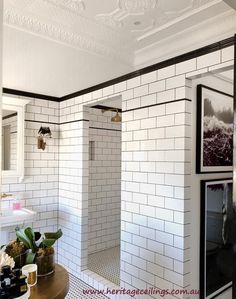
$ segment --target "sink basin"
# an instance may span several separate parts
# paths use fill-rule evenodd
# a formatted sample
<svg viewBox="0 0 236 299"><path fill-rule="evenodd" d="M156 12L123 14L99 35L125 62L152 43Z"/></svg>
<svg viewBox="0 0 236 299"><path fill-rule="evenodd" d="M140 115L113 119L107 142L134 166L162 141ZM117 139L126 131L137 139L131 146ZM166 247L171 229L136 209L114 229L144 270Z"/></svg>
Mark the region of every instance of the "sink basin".
<svg viewBox="0 0 236 299"><path fill-rule="evenodd" d="M9 212L3 211L2 212L2 216L0 213L0 228L13 226L20 225L24 223L31 222L34 220L36 214L37 213L33 211L25 208L23 208L19 210L7 211Z"/></svg>

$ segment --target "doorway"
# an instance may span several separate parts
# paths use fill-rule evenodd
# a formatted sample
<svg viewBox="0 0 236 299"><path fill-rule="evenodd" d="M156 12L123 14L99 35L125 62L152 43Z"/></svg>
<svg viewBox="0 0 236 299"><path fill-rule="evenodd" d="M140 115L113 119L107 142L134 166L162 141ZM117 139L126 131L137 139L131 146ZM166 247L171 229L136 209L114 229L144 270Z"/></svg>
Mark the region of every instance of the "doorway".
<svg viewBox="0 0 236 299"><path fill-rule="evenodd" d="M87 269L101 276L107 280L117 285L120 285L120 243L121 221L120 217L121 213L121 97L100 101L87 108L89 124L89 141L88 186L88 252Z"/></svg>

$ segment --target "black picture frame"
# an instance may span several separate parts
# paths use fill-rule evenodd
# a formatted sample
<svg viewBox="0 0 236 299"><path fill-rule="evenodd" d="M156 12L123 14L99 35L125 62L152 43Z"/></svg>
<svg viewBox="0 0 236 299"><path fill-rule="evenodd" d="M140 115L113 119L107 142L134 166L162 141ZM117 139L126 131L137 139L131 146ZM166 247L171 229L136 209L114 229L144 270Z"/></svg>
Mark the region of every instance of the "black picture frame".
<svg viewBox="0 0 236 299"><path fill-rule="evenodd" d="M227 252L227 257L232 258L230 265L233 265L233 247L233 243L231 246L231 240L228 240L225 245L222 238L223 245L218 242L213 242L210 234L213 234L211 229L216 227L216 233L213 238L219 238L219 228L217 231L217 225L212 225L211 213L216 213L213 211L208 212L208 186L218 186L225 185L229 184L229 194L231 194L230 200L228 196L222 197L222 204L225 197L229 200L230 205L226 208L229 209L231 219L235 219L235 213L233 213L233 178L222 178L224 179L200 180L201 188L201 204L200 215L201 219L200 224L200 270L199 274L200 284L200 299L212 299L218 296L224 292L228 289L232 287L233 276L230 281L226 282L227 278L225 279L220 278L219 280L222 285L216 286L214 280L217 276L219 271L221 275L221 270L217 269L218 265L225 264L223 257L226 257L225 252ZM223 210L220 206L221 203L218 195L218 202L216 202L216 206L218 203L218 210L222 209L222 219L223 217ZM217 200L217 195L211 197L211 202ZM210 219L211 226L210 224L208 228L208 219ZM235 229L235 223L232 225L230 224L230 228L233 226ZM223 228L223 221L222 223L222 230ZM223 203L221 207L224 207ZM216 220L219 215L217 215ZM215 275L210 275L213 273Z"/></svg>
<svg viewBox="0 0 236 299"><path fill-rule="evenodd" d="M199 84L197 87L197 113L196 136L196 173L216 173L233 172L233 96L205 85ZM218 111L215 111L215 106L220 108ZM215 130L212 130L212 123L215 127ZM208 130L204 132L205 126L207 126ZM217 134L219 131L221 132L218 138ZM219 101L222 106L221 108L219 105ZM225 142L226 146L222 147ZM207 113L211 116L205 115ZM223 121L226 119L227 123ZM208 134L207 139L205 136ZM220 156L219 153L223 153Z"/></svg>

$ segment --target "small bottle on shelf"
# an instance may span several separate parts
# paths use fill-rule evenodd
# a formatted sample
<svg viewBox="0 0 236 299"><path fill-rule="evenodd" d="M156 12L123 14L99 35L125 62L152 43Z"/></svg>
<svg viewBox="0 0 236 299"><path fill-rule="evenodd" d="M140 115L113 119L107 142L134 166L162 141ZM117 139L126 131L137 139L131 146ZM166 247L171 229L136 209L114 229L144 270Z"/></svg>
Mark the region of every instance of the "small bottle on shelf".
<svg viewBox="0 0 236 299"><path fill-rule="evenodd" d="M22 201L21 203L22 198L22 194L18 193L16 196L16 197L13 202L12 207L13 210L20 210L22 207Z"/></svg>

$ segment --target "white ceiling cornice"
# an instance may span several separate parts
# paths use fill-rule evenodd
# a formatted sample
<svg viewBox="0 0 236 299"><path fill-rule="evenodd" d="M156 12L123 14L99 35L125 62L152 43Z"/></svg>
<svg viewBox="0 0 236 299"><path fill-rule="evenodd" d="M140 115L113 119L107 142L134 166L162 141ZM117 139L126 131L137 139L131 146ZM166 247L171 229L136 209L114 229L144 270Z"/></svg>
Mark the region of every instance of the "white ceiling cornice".
<svg viewBox="0 0 236 299"><path fill-rule="evenodd" d="M171 12L163 13L163 18L165 18L168 20L165 24L161 24L157 27L151 30L150 30L144 34L139 36L137 39L139 41L143 40L151 36L152 36L168 27L175 25L184 20L188 18L190 18L199 13L205 10L215 6L218 4L222 3L222 0L215 0L211 1L207 4L205 0L193 0L190 3L192 4L188 6L193 8L192 9L185 13L184 12L188 9L182 10L183 14L179 16L177 14L176 12ZM173 15L176 14L177 16L171 20L169 19L171 15Z"/></svg>
<svg viewBox="0 0 236 299"><path fill-rule="evenodd" d="M93 53L114 61L117 61L123 64L133 65L133 57L131 53L130 54L124 51L120 48L119 51L110 46L105 45L104 43L100 43L94 38L89 38L88 36L75 33L64 28L41 20L35 17L27 16L14 11L14 12L8 9L5 9L4 14L4 25L16 28L17 30L21 30L27 32L58 42L62 43L68 46ZM53 0L45 0L48 1L55 1Z"/></svg>
<svg viewBox="0 0 236 299"><path fill-rule="evenodd" d="M174 35L168 37L148 47L142 49L135 52L135 59L134 61L135 69L139 69L158 62L186 53L201 47L205 46L232 36L236 33L236 12L231 10L219 15L212 19L208 19L205 21L199 24L189 28Z"/></svg>

